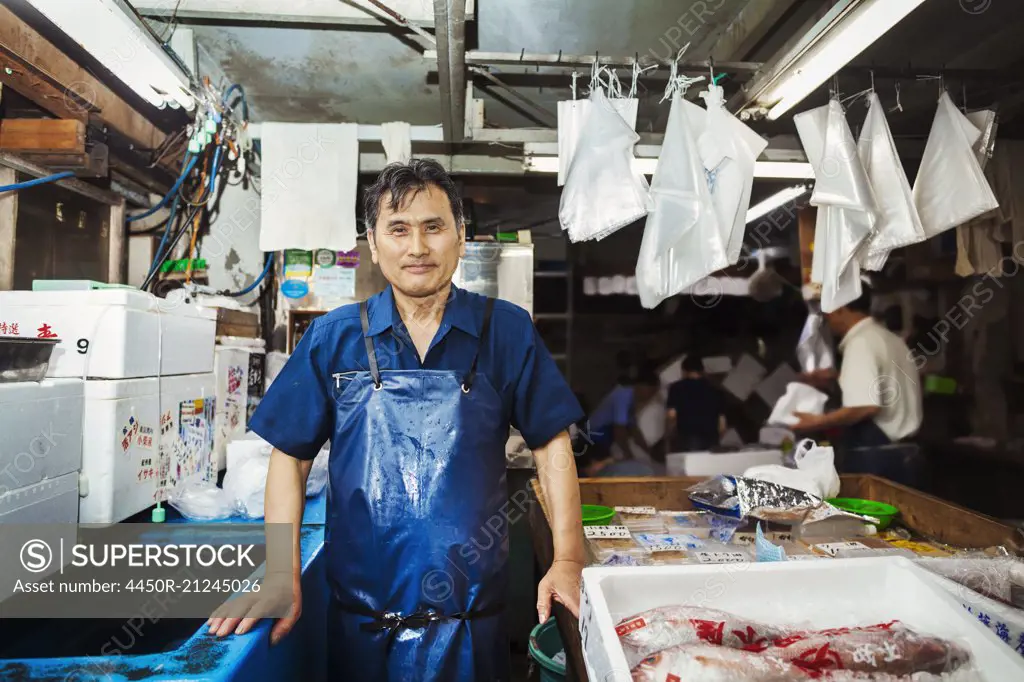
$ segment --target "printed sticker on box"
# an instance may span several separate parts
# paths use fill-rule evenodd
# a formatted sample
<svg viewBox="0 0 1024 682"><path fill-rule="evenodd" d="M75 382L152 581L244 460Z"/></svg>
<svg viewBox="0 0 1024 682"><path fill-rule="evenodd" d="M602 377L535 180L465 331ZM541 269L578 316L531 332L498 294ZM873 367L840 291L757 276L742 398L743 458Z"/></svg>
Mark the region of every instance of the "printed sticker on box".
<svg viewBox="0 0 1024 682"><path fill-rule="evenodd" d="M653 515L657 513L655 508L652 506L617 506L613 508L617 512L636 515Z"/></svg>
<svg viewBox="0 0 1024 682"><path fill-rule="evenodd" d="M744 552L738 551L698 551L693 554L699 563L710 564L743 563L750 562L750 556Z"/></svg>
<svg viewBox="0 0 1024 682"><path fill-rule="evenodd" d="M627 539L631 538L629 530L626 526L584 526L584 532L586 537L592 539Z"/></svg>
<svg viewBox="0 0 1024 682"><path fill-rule="evenodd" d="M854 541L847 542L823 543L814 545L813 548L835 558L840 551L849 550L853 550L870 549L862 543Z"/></svg>

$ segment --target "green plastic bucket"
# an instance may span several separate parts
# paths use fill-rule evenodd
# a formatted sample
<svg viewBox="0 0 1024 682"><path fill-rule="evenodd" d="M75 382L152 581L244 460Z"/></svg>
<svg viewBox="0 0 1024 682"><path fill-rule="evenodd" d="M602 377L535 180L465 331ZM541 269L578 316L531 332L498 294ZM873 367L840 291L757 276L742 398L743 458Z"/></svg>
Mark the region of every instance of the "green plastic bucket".
<svg viewBox="0 0 1024 682"><path fill-rule="evenodd" d="M581 504L582 520L582 525L587 526L606 525L611 521L615 514L615 510L606 506Z"/></svg>
<svg viewBox="0 0 1024 682"><path fill-rule="evenodd" d="M562 663L556 662L553 657L564 649L557 629L555 619L551 618L544 623L537 625L531 632L529 643L529 654L540 667L540 682L564 682L566 678L566 666Z"/></svg>
<svg viewBox="0 0 1024 682"><path fill-rule="evenodd" d="M886 529L899 513L898 508L885 503L855 498L833 498L826 501L841 510L873 517L879 519L878 530Z"/></svg>

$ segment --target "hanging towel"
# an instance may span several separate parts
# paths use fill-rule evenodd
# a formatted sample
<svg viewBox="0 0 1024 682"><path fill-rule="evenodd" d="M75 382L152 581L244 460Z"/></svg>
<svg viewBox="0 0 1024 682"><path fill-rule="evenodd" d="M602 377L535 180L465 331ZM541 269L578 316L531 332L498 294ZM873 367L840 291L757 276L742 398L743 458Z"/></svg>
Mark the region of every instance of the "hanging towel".
<svg viewBox="0 0 1024 682"><path fill-rule="evenodd" d="M304 124L271 122L262 125L262 178L260 249L265 252L292 249L314 250L320 248L348 251L356 248L356 202L359 155L357 124Z"/></svg>
<svg viewBox="0 0 1024 682"><path fill-rule="evenodd" d="M387 163L408 163L412 156L411 147L411 125L406 122L390 122L382 124L382 143L384 148Z"/></svg>

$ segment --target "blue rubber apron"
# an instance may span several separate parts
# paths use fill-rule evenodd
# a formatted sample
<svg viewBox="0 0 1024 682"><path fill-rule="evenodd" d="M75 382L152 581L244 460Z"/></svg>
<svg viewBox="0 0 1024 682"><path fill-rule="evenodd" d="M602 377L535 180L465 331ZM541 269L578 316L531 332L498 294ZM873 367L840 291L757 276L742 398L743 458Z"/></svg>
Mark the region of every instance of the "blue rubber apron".
<svg viewBox="0 0 1024 682"><path fill-rule="evenodd" d="M370 370L336 377L336 424L330 452L326 544L331 601L328 619L329 679L333 681L448 682L507 681L510 655L502 610L507 580L508 532L501 513L507 502L504 449L509 432L501 398L486 377L476 371L480 348L485 346L494 300L488 301L476 356L466 361L466 372L423 370L379 372L364 302L360 311Z"/></svg>

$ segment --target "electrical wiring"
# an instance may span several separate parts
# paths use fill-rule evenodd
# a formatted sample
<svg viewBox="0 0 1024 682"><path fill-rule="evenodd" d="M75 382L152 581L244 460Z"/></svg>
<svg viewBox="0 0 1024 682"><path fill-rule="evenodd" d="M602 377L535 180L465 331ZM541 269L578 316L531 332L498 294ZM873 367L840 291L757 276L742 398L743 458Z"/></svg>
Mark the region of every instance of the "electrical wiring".
<svg viewBox="0 0 1024 682"><path fill-rule="evenodd" d="M150 216L157 212L161 208L165 207L172 198L177 195L179 189L198 161L199 156L193 156L187 163L182 173L166 196L157 204L148 210L142 213L133 215L126 219L127 223L134 222Z"/></svg>
<svg viewBox="0 0 1024 682"><path fill-rule="evenodd" d="M178 231L162 253L158 249L158 255L154 262L154 266L139 289L146 290L151 285L163 264L174 250L183 235L188 231L188 227L202 209L201 207L194 207L185 220L182 226Z"/></svg>
<svg viewBox="0 0 1024 682"><path fill-rule="evenodd" d="M17 191L31 187L58 181L62 179L74 177L74 172L70 171L65 171L59 173L30 180L3 186L0 186L0 193Z"/></svg>

